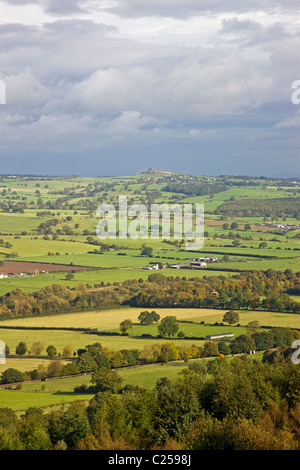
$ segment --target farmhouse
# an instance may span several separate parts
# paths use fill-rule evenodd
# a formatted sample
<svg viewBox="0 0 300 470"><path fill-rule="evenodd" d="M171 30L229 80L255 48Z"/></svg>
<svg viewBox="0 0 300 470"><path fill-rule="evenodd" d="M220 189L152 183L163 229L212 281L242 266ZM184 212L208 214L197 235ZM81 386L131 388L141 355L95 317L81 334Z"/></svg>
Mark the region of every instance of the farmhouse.
<svg viewBox="0 0 300 470"><path fill-rule="evenodd" d="M234 337L234 334L232 333L224 333L220 334L208 335L206 337L206 340L221 339L219 338L228 337Z"/></svg>
<svg viewBox="0 0 300 470"><path fill-rule="evenodd" d="M158 264L155 265L150 266L146 266L142 268L145 270L158 270L159 268Z"/></svg>

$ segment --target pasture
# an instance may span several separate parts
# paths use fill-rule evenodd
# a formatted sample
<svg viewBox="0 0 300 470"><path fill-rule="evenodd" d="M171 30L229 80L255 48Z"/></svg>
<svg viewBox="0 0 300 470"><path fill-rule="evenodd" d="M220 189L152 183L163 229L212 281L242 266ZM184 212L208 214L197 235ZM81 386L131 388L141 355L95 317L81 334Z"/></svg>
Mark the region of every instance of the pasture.
<svg viewBox="0 0 300 470"><path fill-rule="evenodd" d="M77 313L55 314L44 316L25 318L18 318L0 321L0 325L8 326L60 328L95 328L100 331L117 329L123 319L129 319L134 323L138 323L138 317L143 308L122 307L112 309ZM239 310L240 323L243 327L251 321L256 320L262 325L277 327L282 326L292 328L299 328L299 315L290 313L243 310ZM220 323L226 310L201 308L154 308L162 319L166 316L173 315L179 320L191 321L199 323L202 321L212 324L216 322Z"/></svg>
<svg viewBox="0 0 300 470"><path fill-rule="evenodd" d="M52 406L57 405L65 405L74 401L83 401L88 400L89 396L85 394L77 394L65 392L65 393L56 392L52 393L42 392L44 393L29 392L25 392L17 390L6 390L0 389L0 401L2 407L8 407L15 411L25 411L29 408L33 406L39 408L43 408ZM90 394L90 399L92 396Z"/></svg>
<svg viewBox="0 0 300 470"><path fill-rule="evenodd" d="M157 175L145 174L111 178L59 177L19 177L12 179L2 176L0 187L0 260L42 263L32 265L41 270L38 276L19 276L0 279L0 296L18 288L32 293L55 282L73 288L79 283L84 283L96 290L101 283L120 283L130 279L147 279L153 272L142 268L158 262L171 264L188 263L187 258L216 256L220 261L206 264L209 269L165 269L159 272L166 276L181 277L230 276L241 270L285 270L300 271L300 242L299 231L281 232L276 228L263 227L264 217L250 212L248 217L242 213L221 215L215 210L223 203L232 200L264 200L297 196L297 187L273 180L253 180L248 182L242 178L232 178L234 184L217 177L194 177L164 173ZM20 341L24 341L29 350L34 342L40 341L44 348L40 357L26 356L22 358L8 357L5 365L0 365L0 373L9 366L24 371L48 365L51 359L44 359L48 345L52 344L61 358L65 346L70 346L74 352L96 342L112 350L139 349L158 343L174 342L179 346L203 345L204 340L157 338L157 325L142 326L138 324L138 315L144 308L123 308L107 310L17 318L0 321L0 338L8 345L12 355ZM183 203L204 204L205 220L205 239L202 251L190 252L168 240L142 239L103 240L107 245L101 254L92 253L100 248L96 234L97 217L96 210L99 203L106 202L117 205L119 195L128 195L128 204L139 203ZM179 323L179 329L188 337L205 337L212 333L233 332L236 336L246 332L246 325L251 321L257 320L261 326L300 328L299 315L281 312L239 311L239 326L220 325L225 311L216 309L154 309L162 318L171 315L182 321L195 323ZM22 411L31 406L43 407L56 406L76 400L87 400L93 395L73 394L73 388L81 384L89 385L90 376L24 384L21 391L0 390L1 405ZM187 364L156 365L118 371L126 384L145 386L152 388L159 377L175 378ZM191 181L227 184L227 190L201 196L187 194L187 184ZM89 328L101 331L119 331L119 324L125 319L131 319L134 324L127 337L91 334L61 328ZM271 215L267 220L294 224L299 222L287 212ZM175 182L180 185L185 181L182 192L165 191L165 185ZM143 243L154 250L151 257L140 256ZM1 326L19 326L27 329L6 329ZM73 271L74 279L66 279L67 271ZM23 204L24 208L15 210L14 204ZM44 227L55 218L56 222L48 227ZM0 272L5 272L7 265L0 267ZM230 228L234 221L239 227ZM268 245L259 248L261 241ZM51 329L34 330L35 327ZM225 221L230 227L224 228Z"/></svg>

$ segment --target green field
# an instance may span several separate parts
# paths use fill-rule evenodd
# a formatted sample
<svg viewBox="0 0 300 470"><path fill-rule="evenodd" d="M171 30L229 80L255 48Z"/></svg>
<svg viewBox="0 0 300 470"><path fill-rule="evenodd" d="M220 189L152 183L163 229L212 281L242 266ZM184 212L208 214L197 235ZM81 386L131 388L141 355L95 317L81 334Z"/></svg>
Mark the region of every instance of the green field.
<svg viewBox="0 0 300 470"><path fill-rule="evenodd" d="M56 393L46 393L26 392L11 390L0 390L0 399L2 407L8 407L16 411L24 411L29 408L33 406L39 408L50 407L48 406L67 404L74 401L87 400L90 396L83 394L76 394L67 392L63 393L58 392ZM93 396L91 394L90 398Z"/></svg>
<svg viewBox="0 0 300 470"><path fill-rule="evenodd" d="M102 284L120 283L133 279L146 280L152 272L142 268L154 263L189 264L188 258L215 256L218 262L207 262L207 269L164 269L159 272L166 276L180 277L231 276L243 270L290 270L295 273L300 271L300 241L299 230L288 231L260 225L267 222L299 224L298 215L278 210L266 217L263 213L220 214L217 209L227 201L246 202L250 200L273 201L279 208L277 199L283 199L283 207L288 208L288 198L293 198L296 206L299 198L299 184L275 179L255 179L196 176L163 173L158 175L146 174L104 178L82 177L0 177L0 260L33 261L37 263L54 263L66 265L72 270L73 266L89 267L93 269L76 271L73 279L67 280L65 271L41 272L37 276L25 277L18 276L0 279L0 297L19 287L32 294L47 285L59 283L74 289L78 283L84 283L93 289ZM138 315L144 308L115 308L107 310L38 316L0 321L0 339L8 345L12 355L19 341L25 341L29 350L34 342L40 341L43 345L43 356L48 345L53 344L60 355L67 344L75 351L96 342L114 351L124 349L141 349L155 343L175 342L181 346L194 344L203 345L203 340L157 338L157 325L143 326L138 325ZM118 204L118 195L128 195L128 204L139 203L147 204L158 203L204 203L205 221L205 239L202 251L188 252L173 239L107 239L101 255L92 252L101 248L95 232L98 221L95 209L102 203ZM201 337L220 332L233 332L236 336L246 332L245 326L251 321L257 320L261 326L300 328L299 315L289 313L239 310L239 326L220 325L225 311L213 309L158 309L160 318L173 314L179 320L197 323L180 323L179 327L187 337ZM46 407L77 400L87 400L90 396L73 394L74 385L89 384L90 376L56 380L37 383L23 384L22 391L0 390L1 406L8 406L16 410L24 410L31 406ZM159 377L175 378L186 364L175 365L167 364L119 371L125 383L153 387ZM50 359L27 357L23 358L8 358L6 365L0 365L0 372L10 367L24 371L48 364ZM80 331L62 330L58 328L89 328L101 331L119 331L120 322L130 318L134 324L127 336L89 335ZM226 190L200 196L188 193L189 183L226 184ZM1 326L46 327L53 330L15 329L1 329ZM183 183L180 192L165 191L166 185ZM152 256L141 256L142 244L153 249ZM231 223L237 223L238 227L231 228ZM293 300L298 301L298 296L292 296ZM263 241L266 245L258 248Z"/></svg>
<svg viewBox="0 0 300 470"><path fill-rule="evenodd" d="M117 329L121 321L125 319L131 319L133 323L138 323L138 315L143 309L139 308L123 307L123 308L77 313L55 314L44 316L28 318L19 318L0 321L0 330L2 325L7 326L63 328L86 328L86 327L99 329L99 331ZM279 327L277 326L282 326L292 328L299 328L299 315L289 313L243 310L239 310L240 324L244 326L255 319L262 325ZM212 324L216 322L220 323L226 310L199 308L200 309L168 308L165 309L157 308L154 310L163 318L169 315L174 315L179 320L193 321L199 323L202 321ZM76 332L63 332L62 334L79 334ZM47 331L36 334L45 333L47 336ZM23 329L25 335L28 332ZM13 330L1 330L4 331L15 331ZM84 335L85 339L90 336Z"/></svg>
<svg viewBox="0 0 300 470"><path fill-rule="evenodd" d="M215 322L221 323L225 311L212 309L155 309L162 318L173 314L178 320L191 321L197 323L179 323L179 330L183 331L187 338L180 340L172 338L157 338L157 325L142 326L138 324L138 316L141 310L136 308L123 308L100 311L67 314L51 315L35 318L25 318L8 320L0 322L0 339L9 346L11 354L15 353L16 346L23 340L26 344L29 351L34 342L40 341L43 346L42 356L46 355L46 349L50 344L56 347L58 354L62 354L65 346L70 346L73 352L90 344L97 342L113 351L125 349L142 349L146 346L158 343L174 342L183 347L195 344L199 346L204 344L206 335L231 332L236 336L246 333L245 326L251 321L258 320L261 326L300 328L299 315L277 312L249 311L239 311L240 326L214 325ZM101 331L119 331L119 323L125 319L131 319L134 323L133 329L128 332L128 336L113 336L88 334L78 331L66 331L58 328L95 328ZM25 358L15 358L7 359L19 370L31 370L36 367L35 362L39 363L39 359L27 357ZM56 328L57 330L1 329L1 325L6 326L16 326L29 328L38 327ZM8 365L0 365L0 372L6 369ZM142 337L143 334L153 335L151 337ZM195 337L205 339L191 339ZM205 325L199 323L205 321Z"/></svg>
<svg viewBox="0 0 300 470"><path fill-rule="evenodd" d="M86 283L92 287L96 284L103 282L112 284L116 282L122 283L126 280L135 279L140 279L147 280L149 275L149 271L137 268L125 268L121 269L109 269L85 271L77 271L74 275L74 279L70 280L66 280L66 272L41 273L39 276L20 277L16 277L4 279L0 279L0 296L17 288L21 288L25 291L30 292L34 292L48 285L58 283L74 288L79 283ZM184 270L164 269L163 274L167 276L177 276L190 278L211 275L217 276L222 275L228 276L234 274L234 272L213 271L208 273L205 269L196 271L188 270Z"/></svg>
<svg viewBox="0 0 300 470"><path fill-rule="evenodd" d="M5 364L0 364L0 373L9 368L14 368L19 370L23 372L30 370L34 370L40 366L47 368L51 361L51 359L40 358L30 357L24 357L20 358L16 357L11 358L9 357L5 359ZM65 360L63 360L63 364L64 363L68 362Z"/></svg>
<svg viewBox="0 0 300 470"><path fill-rule="evenodd" d="M92 398L94 394L75 394L73 391L74 387L84 384L88 386L92 384L90 382L91 376L89 375L65 379L59 379L42 382L37 382L22 384L22 391L6 390L0 389L0 398L2 407L9 407L17 411L25 410L32 406L33 401L36 407L48 407L60 404L66 404L76 400L88 400ZM163 365L158 364L149 366L118 371L123 380L123 385L131 384L146 387L153 388L158 379L167 376L170 380L175 379L180 371L188 365L179 362L177 366L169 364Z"/></svg>
<svg viewBox="0 0 300 470"><path fill-rule="evenodd" d="M165 365L158 364L128 369L118 370L118 374L124 379L123 384L124 386L128 384L153 388L157 380L162 377L167 376L171 379L176 378L179 372L183 369L187 367L187 363L179 362L175 364L163 364ZM91 374L86 374L88 375L69 378L62 378L41 382L27 383L22 385L22 389L24 392L39 391L54 393L58 390L62 393L67 392L73 392L74 388L83 384L88 386L91 385Z"/></svg>

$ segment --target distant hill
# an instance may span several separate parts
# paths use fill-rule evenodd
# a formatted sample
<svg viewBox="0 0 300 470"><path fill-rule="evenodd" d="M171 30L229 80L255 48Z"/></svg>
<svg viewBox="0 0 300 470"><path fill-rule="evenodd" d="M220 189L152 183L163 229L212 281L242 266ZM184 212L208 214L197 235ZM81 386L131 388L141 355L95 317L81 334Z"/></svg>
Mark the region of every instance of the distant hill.
<svg viewBox="0 0 300 470"><path fill-rule="evenodd" d="M149 169L141 173L142 174L147 174L164 175L170 175L174 174L173 172L169 172L154 168L149 168Z"/></svg>

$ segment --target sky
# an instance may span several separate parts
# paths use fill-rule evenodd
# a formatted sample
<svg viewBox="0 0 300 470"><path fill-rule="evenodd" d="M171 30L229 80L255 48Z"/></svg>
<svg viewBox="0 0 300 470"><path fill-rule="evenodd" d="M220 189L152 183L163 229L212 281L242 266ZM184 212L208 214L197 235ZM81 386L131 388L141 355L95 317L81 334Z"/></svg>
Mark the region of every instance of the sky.
<svg viewBox="0 0 300 470"><path fill-rule="evenodd" d="M0 0L0 173L48 175L117 176L140 173L150 167L181 173L216 176L221 175L238 175L284 177L300 177L300 104L293 99L293 83L300 81L300 0L4 0Z"/></svg>

